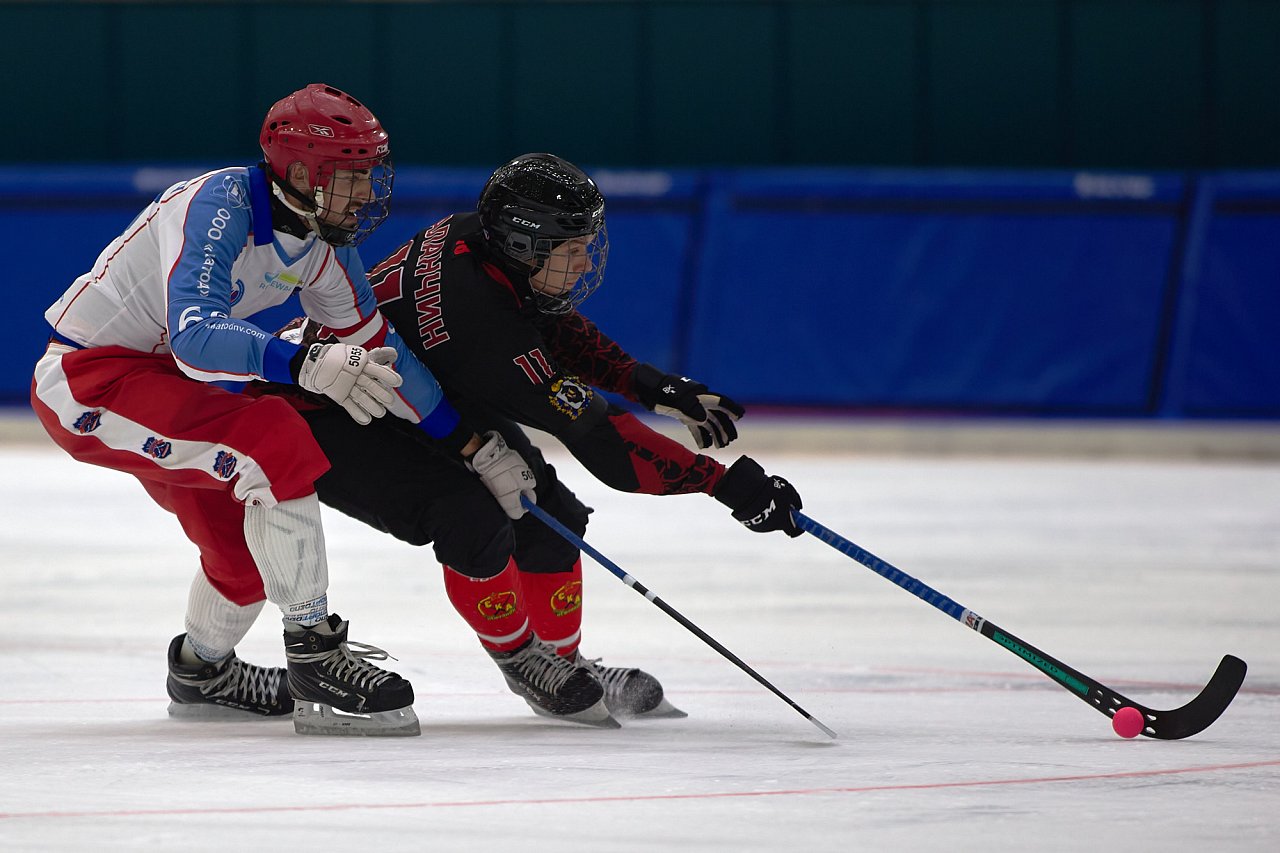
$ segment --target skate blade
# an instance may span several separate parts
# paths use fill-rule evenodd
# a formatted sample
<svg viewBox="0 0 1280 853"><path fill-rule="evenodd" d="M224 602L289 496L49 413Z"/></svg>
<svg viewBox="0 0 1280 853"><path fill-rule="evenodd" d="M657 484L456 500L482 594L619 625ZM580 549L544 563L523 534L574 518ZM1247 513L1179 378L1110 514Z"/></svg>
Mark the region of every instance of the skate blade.
<svg viewBox="0 0 1280 853"><path fill-rule="evenodd" d="M624 711L616 711L617 716L635 719L674 719L687 718L688 714L673 705L664 697L658 706L648 711L637 713L628 713Z"/></svg>
<svg viewBox="0 0 1280 853"><path fill-rule="evenodd" d="M171 702L168 707L168 716L173 719L188 721L209 721L242 722L265 720L279 720L288 719L288 714L267 715L221 705L200 703L194 704Z"/></svg>
<svg viewBox="0 0 1280 853"><path fill-rule="evenodd" d="M411 706L396 710L363 714L348 713L324 704L295 700L293 719L296 733L308 735L381 737L386 736L419 736L421 732L419 721Z"/></svg>
<svg viewBox="0 0 1280 853"><path fill-rule="evenodd" d="M527 703L537 715L551 719L570 722L591 727L606 729L621 729L621 724L612 716L602 700L582 711L571 714L555 714L526 699Z"/></svg>

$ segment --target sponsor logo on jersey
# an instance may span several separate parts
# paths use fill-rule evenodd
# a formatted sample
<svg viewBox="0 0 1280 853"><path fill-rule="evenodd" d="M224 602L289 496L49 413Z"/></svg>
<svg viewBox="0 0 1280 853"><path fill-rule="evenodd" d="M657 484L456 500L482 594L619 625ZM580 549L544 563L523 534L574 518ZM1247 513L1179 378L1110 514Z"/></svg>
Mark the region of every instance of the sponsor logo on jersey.
<svg viewBox="0 0 1280 853"><path fill-rule="evenodd" d="M172 451L172 442L161 440L153 436L146 439L141 448L144 453L156 459L164 459L171 455Z"/></svg>
<svg viewBox="0 0 1280 853"><path fill-rule="evenodd" d="M86 434L95 430L100 426L102 412L99 410L89 410L82 413L73 423L73 427L79 434Z"/></svg>
<svg viewBox="0 0 1280 853"><path fill-rule="evenodd" d="M564 616L581 608L582 602L582 582L578 579L565 584L551 594L549 601L553 613L557 616Z"/></svg>
<svg viewBox="0 0 1280 853"><path fill-rule="evenodd" d="M493 621L515 614L517 607L517 594L513 591L502 591L490 595L480 601L477 605L478 611L486 620Z"/></svg>
<svg viewBox="0 0 1280 853"><path fill-rule="evenodd" d="M549 401L554 408L566 415L572 420L576 420L588 407L594 395L592 389L581 384L574 377L564 377L551 383L549 387Z"/></svg>
<svg viewBox="0 0 1280 853"><path fill-rule="evenodd" d="M211 228L206 232L210 240L216 241L220 241L223 235L223 231L227 228L230 222L231 214L226 208L219 208L211 220Z"/></svg>
<svg viewBox="0 0 1280 853"><path fill-rule="evenodd" d="M245 289L243 281L239 279L235 279L232 283L230 297L230 305L234 305L238 303L244 295Z"/></svg>
<svg viewBox="0 0 1280 853"><path fill-rule="evenodd" d="M259 285L259 289L264 289L270 287L280 290L290 292L297 288L301 285L301 281L297 276L284 272L275 273L269 272L264 274L264 279Z"/></svg>
<svg viewBox="0 0 1280 853"><path fill-rule="evenodd" d="M214 193L225 199L232 209L249 209L250 205L249 201L246 197L240 182L231 176L225 176L220 187Z"/></svg>
<svg viewBox="0 0 1280 853"><path fill-rule="evenodd" d="M197 290L202 297L208 297L210 290L210 283L212 279L212 273L217 261L212 244L207 243L202 247L203 257L197 279Z"/></svg>
<svg viewBox="0 0 1280 853"><path fill-rule="evenodd" d="M233 454L223 451L218 451L215 458L212 468L213 472L218 476L224 479L228 479L233 476L238 462L237 457Z"/></svg>

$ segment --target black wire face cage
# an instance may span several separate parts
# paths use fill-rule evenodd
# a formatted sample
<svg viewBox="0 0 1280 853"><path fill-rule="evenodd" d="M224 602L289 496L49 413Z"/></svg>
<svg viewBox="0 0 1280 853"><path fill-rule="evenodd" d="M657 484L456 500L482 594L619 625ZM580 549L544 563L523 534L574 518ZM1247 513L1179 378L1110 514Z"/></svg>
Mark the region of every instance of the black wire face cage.
<svg viewBox="0 0 1280 853"><path fill-rule="evenodd" d="M394 168L388 159L373 163L327 163L322 166L324 188L316 190L315 230L322 240L336 247L357 246L383 223L389 215L394 175ZM363 204L353 210L352 201L364 200Z"/></svg>
<svg viewBox="0 0 1280 853"><path fill-rule="evenodd" d="M603 279L609 248L609 240L606 226L602 221L600 226L583 248L586 256L585 270L578 276L570 288L559 294L546 293L534 290L534 302L540 312L547 314L559 315L571 312L598 288ZM569 254L554 251L570 240L539 238L535 242L536 271L545 273L552 281L568 279L572 274L569 270L572 262Z"/></svg>

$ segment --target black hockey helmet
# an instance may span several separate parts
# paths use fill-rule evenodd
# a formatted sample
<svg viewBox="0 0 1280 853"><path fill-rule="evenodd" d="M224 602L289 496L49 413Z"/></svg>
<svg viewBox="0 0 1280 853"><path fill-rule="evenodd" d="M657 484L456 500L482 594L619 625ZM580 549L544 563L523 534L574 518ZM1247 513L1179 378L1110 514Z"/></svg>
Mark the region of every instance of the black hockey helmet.
<svg viewBox="0 0 1280 853"><path fill-rule="evenodd" d="M497 169L487 181L479 199L478 212L486 243L491 253L507 266L523 274L537 273L558 246L568 240L587 238L586 248L590 261L589 268L566 293L553 296L542 293L534 293L540 309L548 313L565 313L572 309L598 287L602 278L608 250L608 239L604 219L604 198L593 180L579 168L557 156L545 153L532 153L519 156Z"/></svg>

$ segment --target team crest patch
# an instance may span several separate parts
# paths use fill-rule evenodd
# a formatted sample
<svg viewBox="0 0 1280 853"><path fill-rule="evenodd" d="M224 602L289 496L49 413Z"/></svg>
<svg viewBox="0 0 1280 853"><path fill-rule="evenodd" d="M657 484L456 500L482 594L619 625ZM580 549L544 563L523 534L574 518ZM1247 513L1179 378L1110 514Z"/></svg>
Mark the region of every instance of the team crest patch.
<svg viewBox="0 0 1280 853"><path fill-rule="evenodd" d="M82 413L75 421L72 426L79 434L86 434L95 430L100 426L102 413L100 410L90 410Z"/></svg>
<svg viewBox="0 0 1280 853"><path fill-rule="evenodd" d="M224 479L228 479L234 474L238 461L236 455L223 451L218 451L212 467L213 472L218 476Z"/></svg>
<svg viewBox="0 0 1280 853"><path fill-rule="evenodd" d="M557 616L563 616L580 609L582 602L582 581L577 580L564 584L551 595L549 602L553 612Z"/></svg>
<svg viewBox="0 0 1280 853"><path fill-rule="evenodd" d="M172 451L172 447L171 442L161 440L153 436L145 441L142 446L142 451L148 455L156 459L164 459L171 455Z"/></svg>
<svg viewBox="0 0 1280 853"><path fill-rule="evenodd" d="M550 386L550 401L554 408L567 415L572 420L576 420L588 407L595 393L589 388L579 383L575 378L567 377L555 381Z"/></svg>
<svg viewBox="0 0 1280 853"><path fill-rule="evenodd" d="M481 600L477 605L477 609L486 620L492 621L512 615L517 609L517 597L515 591L504 591L492 594Z"/></svg>
<svg viewBox="0 0 1280 853"><path fill-rule="evenodd" d="M232 281L229 303L233 306L239 302L243 296L245 291L245 287L243 281L238 278Z"/></svg>

